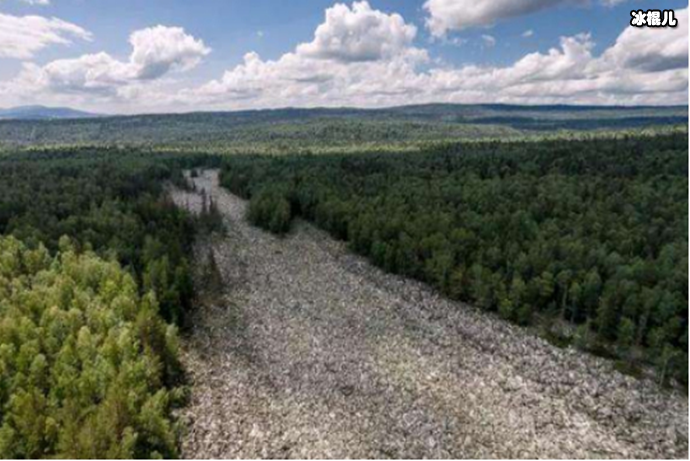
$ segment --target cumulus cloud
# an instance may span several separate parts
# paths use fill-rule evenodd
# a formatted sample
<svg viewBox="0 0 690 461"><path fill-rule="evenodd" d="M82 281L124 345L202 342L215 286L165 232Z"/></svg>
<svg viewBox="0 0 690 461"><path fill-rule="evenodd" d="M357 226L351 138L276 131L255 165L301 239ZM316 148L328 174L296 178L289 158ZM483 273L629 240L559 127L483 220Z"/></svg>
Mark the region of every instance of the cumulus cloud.
<svg viewBox="0 0 690 461"><path fill-rule="evenodd" d="M676 28L645 28L629 27L618 37L614 45L605 52L602 58L603 64L616 68L634 69L655 72L678 68L688 68L688 9L675 11L678 24Z"/></svg>
<svg viewBox="0 0 690 461"><path fill-rule="evenodd" d="M587 33L561 38L559 43L547 51L529 53L507 66L467 65L459 67L428 58L425 50L415 48L413 28L397 15L375 10L363 2L351 6L337 5L327 10L324 22L317 29L311 42L299 45L276 59L265 59L255 52L246 53L241 64L229 69L217 78L195 87L184 87L170 78L160 78L172 72L192 68L209 51L201 41L173 28L153 28L142 34L131 34L132 52L129 60L118 60L105 53L83 56L77 59L55 61L44 66L27 65L12 87L0 85L0 94L13 95L24 93L42 100L61 97L106 103L120 111L167 110L218 110L296 106L359 106L363 107L434 102L465 103L495 102L533 104L575 103L586 104L684 104L688 98L687 27L687 10L677 11L679 27L666 29L642 29L626 27L609 49L595 54L595 38Z"/></svg>
<svg viewBox="0 0 690 461"><path fill-rule="evenodd" d="M386 60L355 62L328 61L306 58L298 53L289 53L274 61L261 59L256 53L248 53L242 64L226 72L221 79L212 81L200 87L183 93L183 100L190 104L222 104L227 103L260 107L288 105L369 105L383 102L392 94L411 96L420 91L414 70L416 61L401 57ZM387 80L386 85L380 84Z"/></svg>
<svg viewBox="0 0 690 461"><path fill-rule="evenodd" d="M417 32L416 27L410 24L406 24L403 18L397 14L387 14L377 10L373 10L366 1L356 2L350 7L344 4L338 4L326 10L325 22L317 27L313 42L298 45L297 54L315 58L349 62L377 60L393 56L408 51L409 47Z"/></svg>
<svg viewBox="0 0 690 461"><path fill-rule="evenodd" d="M475 26L489 26L500 20L511 18L562 5L583 4L588 0L457 0L427 0L423 7L429 15L426 22L428 28L435 37L442 37L450 30L460 30Z"/></svg>
<svg viewBox="0 0 690 461"><path fill-rule="evenodd" d="M403 48L394 53L382 54L376 59L315 59L312 53L304 53L303 45L275 60L265 60L255 53L247 54L242 64L225 72L223 76L197 88L183 91L177 101L192 106L214 106L238 108L257 107L339 105L371 106L433 102L455 102L466 103L489 102L526 103L671 104L687 100L687 29L680 27L663 31L626 28L613 46L598 56L594 55L595 42L590 33L560 38L560 45L545 52L529 53L511 65L502 67L473 65L457 67L417 60ZM685 10L678 13L679 24L687 22ZM358 34L366 37L368 32L354 27ZM494 42L487 35L483 40L488 45ZM349 32L341 30L341 36L351 36Z"/></svg>
<svg viewBox="0 0 690 461"><path fill-rule="evenodd" d="M26 92L41 91L48 91L58 93L74 94L83 92L88 93L110 94L127 81L129 72L126 64L116 60L106 53L84 55L76 59L69 59L57 60L41 66L31 63L24 64L23 70L16 82L18 86Z"/></svg>
<svg viewBox="0 0 690 461"><path fill-rule="evenodd" d="M130 38L133 51L130 57L130 66L135 78L140 79L155 79L173 70L185 71L195 67L210 51L203 42L185 33L184 29L177 27L167 27L159 25L134 32Z"/></svg>
<svg viewBox="0 0 690 461"><path fill-rule="evenodd" d="M141 81L154 80L170 72L189 70L198 64L202 58L210 52L203 42L185 33L182 28L157 26L134 32L130 37L132 52L128 61L121 61L104 52L84 55L75 59L65 59L53 61L43 66L32 64L25 64L22 73L15 82L16 90L26 92L43 91L68 94L87 93L104 96L112 96L125 93L123 88Z"/></svg>
<svg viewBox="0 0 690 461"><path fill-rule="evenodd" d="M250 101L255 102L263 98L273 98L286 104L303 105L306 99L317 105L346 104L361 104L359 94L373 102L391 94L415 93L419 91L410 81L415 66L428 60L427 52L412 46L417 30L413 25L407 24L401 16L372 9L368 3L364 1L351 5L337 4L326 10L324 22L316 28L313 41L298 45L293 52L287 53L274 61L265 61L256 53L246 53L242 64L224 74L221 79L211 81L201 87L183 92L183 98L188 102L210 103L227 100L235 102ZM378 82L373 81L371 73L376 73L378 78L391 78L385 88L379 88ZM405 72L408 78L400 79L399 72Z"/></svg>
<svg viewBox="0 0 690 461"><path fill-rule="evenodd" d="M590 34L579 34L575 36L560 38L560 48L552 48L545 54L535 52L526 55L509 68L504 69L516 79L523 81L538 81L560 79L573 79L582 78L587 67L593 60L591 51L595 45Z"/></svg>
<svg viewBox="0 0 690 461"><path fill-rule="evenodd" d="M0 58L29 59L37 52L46 47L55 44L66 45L71 43L73 39L91 40L91 33L76 25L57 18L48 18L40 16L16 16L0 13Z"/></svg>

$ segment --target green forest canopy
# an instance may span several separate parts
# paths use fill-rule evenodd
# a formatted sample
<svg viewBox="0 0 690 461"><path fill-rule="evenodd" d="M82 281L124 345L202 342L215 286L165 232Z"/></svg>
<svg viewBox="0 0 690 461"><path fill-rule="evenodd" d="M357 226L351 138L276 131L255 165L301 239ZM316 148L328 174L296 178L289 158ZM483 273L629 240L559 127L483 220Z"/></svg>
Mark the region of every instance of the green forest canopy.
<svg viewBox="0 0 690 461"><path fill-rule="evenodd" d="M189 256L198 221L171 204L163 185L168 181L180 181L181 170L209 160L202 156L158 156L117 149L85 149L26 152L0 159L0 235L0 274L0 458L74 457L79 458L125 458L176 457L177 435L171 415L172 406L181 403L181 369L178 360L176 325L182 325L193 295Z"/></svg>
<svg viewBox="0 0 690 461"><path fill-rule="evenodd" d="M137 115L58 120L0 120L0 146L97 145L159 146L231 152L304 152L308 150L320 152L352 148L393 150L421 146L431 143L472 139L510 139L559 135L578 136L593 132L631 130L665 130L678 127L687 131L688 106L655 107L587 106L527 106L492 104L467 105L459 104L429 104L376 109L328 108L297 109L293 108L231 112Z"/></svg>
<svg viewBox="0 0 690 461"><path fill-rule="evenodd" d="M67 238L61 239L61 251L53 258L42 245L32 251L13 237L0 237L0 409L0 455L4 458L118 458L175 456L177 439L168 415L172 397L167 387L176 382L178 373L176 329L161 319L158 304L153 292L141 297L135 279L115 262L105 261L90 252L77 254Z"/></svg>
<svg viewBox="0 0 690 461"><path fill-rule="evenodd" d="M656 366L661 382L669 376L687 384L687 135L683 132L658 136L573 141L451 143L417 153L261 156L243 155L223 158L222 182L233 191L250 199L250 220L277 233L287 233L295 215L311 220L386 270L425 281L451 297L470 302L523 325L546 319L552 324L578 327L568 338L584 348L614 354L631 367L644 362ZM182 326L193 296L189 258L194 235L209 225L175 207L167 197L165 183L181 183L182 169L219 166L221 158L213 155L168 154L114 147L34 149L0 157L0 457L133 457L176 456L178 441L171 411L181 400L181 370L177 357L176 326Z"/></svg>

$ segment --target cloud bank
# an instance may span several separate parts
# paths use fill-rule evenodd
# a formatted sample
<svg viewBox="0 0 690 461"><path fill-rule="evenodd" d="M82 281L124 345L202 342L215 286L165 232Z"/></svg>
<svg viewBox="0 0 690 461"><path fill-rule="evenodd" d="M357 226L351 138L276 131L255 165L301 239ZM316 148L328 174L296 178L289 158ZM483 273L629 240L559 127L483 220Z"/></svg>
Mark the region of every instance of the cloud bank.
<svg viewBox="0 0 690 461"><path fill-rule="evenodd" d="M413 47L414 29L400 17L373 10L363 1L352 6L337 5L327 11L325 21L318 28L313 42L300 45L276 60L263 60L257 53L248 53L240 65L225 72L221 78L179 94L178 102L191 106L271 107L293 105L346 105L369 106L433 102L456 102L463 103L496 102L540 104L555 103L631 104L661 104L682 103L687 100L687 9L677 12L679 28L661 30L626 28L611 47L598 56L594 54L595 43L593 37L586 33L561 38L560 44L544 53L529 53L509 66L502 67L473 65L458 68L430 62L425 51ZM395 29L387 42L380 30ZM487 35L483 38L486 47L494 44L493 37ZM339 52L334 51L334 42L342 45Z"/></svg>
<svg viewBox="0 0 690 461"><path fill-rule="evenodd" d="M0 99L10 97L61 103L106 104L119 112L187 110L226 110L296 106L353 106L368 107L431 102L545 104L563 103L596 104L686 104L688 92L688 9L676 11L679 27L663 29L626 27L608 49L595 54L595 38L589 33L561 37L560 42L546 52L530 52L508 66L472 65L454 66L430 58L426 50L416 46L417 28L397 13L380 11L364 1L351 4L337 4L327 9L323 21L315 30L311 41L300 44L276 59L265 59L255 52L246 53L241 63L206 83L191 85L178 80L178 75L197 66L210 50L201 40L176 27L157 26L137 31L130 35L132 51L128 59L119 60L104 52L50 62L41 66L27 62L17 79L0 86ZM474 21L485 22L498 19L486 6L474 15ZM536 8L545 3L529 0L520 4ZM484 47L495 43L492 36L485 34Z"/></svg>
<svg viewBox="0 0 690 461"><path fill-rule="evenodd" d="M104 52L84 55L78 58L55 60L43 66L27 63L18 79L13 82L14 89L19 92L77 95L81 94L124 99L134 94L129 87L157 79L171 72L189 70L197 65L210 51L203 42L186 33L183 29L175 27L166 27L161 25L133 32L129 39L132 50L128 61L121 61Z"/></svg>
<svg viewBox="0 0 690 461"><path fill-rule="evenodd" d="M515 17L562 5L586 4L588 0L427 0L423 7L428 12L427 27L434 36L443 37L448 31L457 30L478 26L489 26L498 21Z"/></svg>

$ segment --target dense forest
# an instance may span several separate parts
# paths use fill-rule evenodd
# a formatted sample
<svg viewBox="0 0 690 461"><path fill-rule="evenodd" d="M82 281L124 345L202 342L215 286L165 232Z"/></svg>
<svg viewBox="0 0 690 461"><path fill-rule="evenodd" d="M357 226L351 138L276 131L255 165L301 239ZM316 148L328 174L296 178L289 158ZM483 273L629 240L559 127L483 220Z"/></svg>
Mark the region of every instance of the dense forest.
<svg viewBox="0 0 690 461"><path fill-rule="evenodd" d="M361 151L365 148L395 150L444 141L475 139L511 139L559 134L573 136L602 131L687 129L688 111L686 106L664 107L527 106L493 104L430 104L376 109L328 108L259 110L234 112L173 114L159 114L68 119L3 119L0 112L0 146L37 145L112 145L159 146L240 153L289 152L329 152L333 149L342 150L354 146ZM59 118L62 111L53 114Z"/></svg>
<svg viewBox="0 0 690 461"><path fill-rule="evenodd" d="M179 362L178 337L195 298L190 260L194 238L221 226L212 201L199 218L175 207L166 193L166 183L186 187L182 171L222 166L221 179L226 188L250 200L249 220L280 235L289 232L294 217L309 219L387 271L422 280L452 298L469 302L519 324L537 326L550 340L617 358L622 371L654 370L657 381L687 383L688 302L687 297L688 192L687 133L568 141L472 142L445 144L420 152L319 155L216 155L171 153L120 147L29 149L0 156L0 458L69 457L175 457L178 453L178 429L171 414L185 399L183 371Z"/></svg>
<svg viewBox="0 0 690 461"><path fill-rule="evenodd" d="M253 223L277 233L287 233L295 216L311 220L387 271L422 280L455 299L466 301L523 325L537 324L549 339L618 358L622 370L637 373L643 364L652 365L659 382L678 381L687 385L688 299L688 167L687 134L682 133L649 137L626 137L565 142L457 143L420 153L351 155L236 156L225 159L221 180L226 188L250 200L249 217Z"/></svg>
<svg viewBox="0 0 690 461"><path fill-rule="evenodd" d="M0 158L0 235L0 280L0 458L74 457L89 458L176 456L177 434L170 415L174 406L182 403L182 374L177 351L177 331L194 296L189 259L192 241L201 222L172 205L163 188L168 181L181 182L181 170L210 160L203 156L159 156L113 148L24 152Z"/></svg>

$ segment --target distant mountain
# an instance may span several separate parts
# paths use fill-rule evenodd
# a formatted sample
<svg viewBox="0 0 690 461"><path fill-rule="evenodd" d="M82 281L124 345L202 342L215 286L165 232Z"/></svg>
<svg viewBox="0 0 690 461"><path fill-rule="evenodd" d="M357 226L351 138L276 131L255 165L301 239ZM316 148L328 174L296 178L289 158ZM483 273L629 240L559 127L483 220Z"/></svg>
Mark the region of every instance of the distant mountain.
<svg viewBox="0 0 690 461"><path fill-rule="evenodd" d="M89 118L99 116L95 114L68 108L60 107L49 107L34 105L32 106L23 106L6 109L0 109L0 119L29 120L71 119L82 118Z"/></svg>

